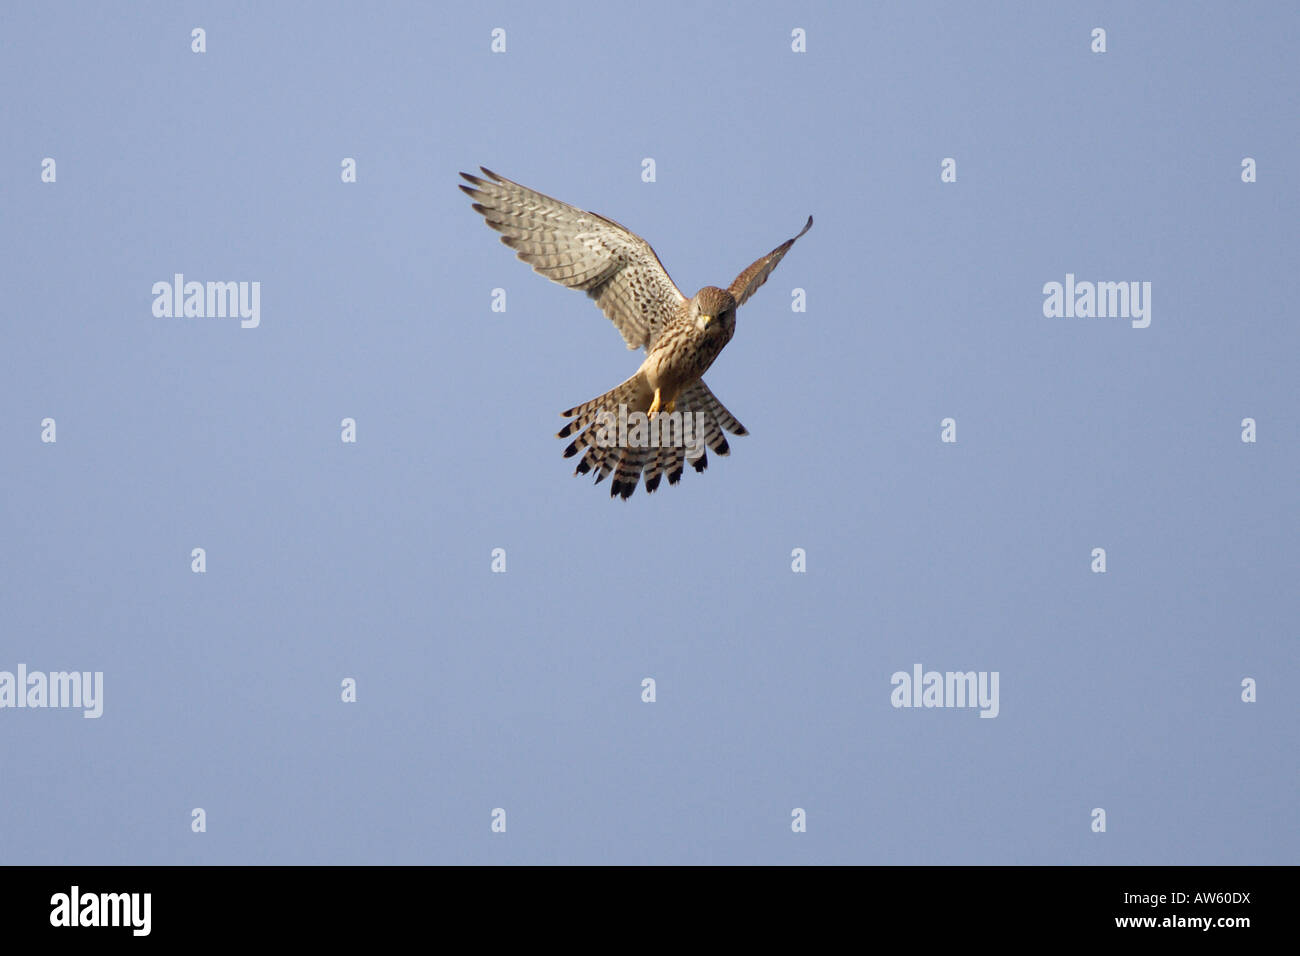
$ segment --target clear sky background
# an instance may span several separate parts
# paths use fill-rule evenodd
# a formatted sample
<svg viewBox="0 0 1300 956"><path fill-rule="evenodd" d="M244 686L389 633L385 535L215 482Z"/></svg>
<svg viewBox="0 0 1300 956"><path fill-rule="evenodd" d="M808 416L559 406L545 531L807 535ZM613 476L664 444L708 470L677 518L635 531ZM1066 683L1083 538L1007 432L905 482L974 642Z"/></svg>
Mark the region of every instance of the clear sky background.
<svg viewBox="0 0 1300 956"><path fill-rule="evenodd" d="M0 861L11 863L851 863L1232 864L1298 863L1297 332L1300 105L1295 4L608 4L378 5L275 3L5 4L0 14L0 449L0 669L104 671L104 713L0 709ZM740 311L736 335L706 379L751 433L679 485L617 503L561 458L558 412L622 382L641 360L584 296L547 282L512 257L454 187L477 164L623 223L649 239L684 293L719 284L817 217L765 287ZM1152 282L1152 320L1044 318L1042 285L1065 277ZM1000 672L1000 713L891 707L892 673L928 669ZM261 322L153 317L153 282L186 278L261 282ZM340 442L342 418L357 420L357 444ZM1107 53L1090 52L1092 28L1107 29ZM358 183L339 181L343 158L356 158ZM206 548L207 573L190 572L192 548ZM206 29L207 53L191 53L191 28ZM957 183L939 181L944 157L957 159ZM1257 160L1258 183L1241 182L1242 158ZM57 420L57 444L39 440L44 417ZM506 549L507 573L490 572L492 548ZM939 441L945 417L957 420L957 444ZM43 158L57 160L57 183L40 182ZM489 51L494 27L506 29L507 53ZM1090 571L1093 548L1106 548L1107 573ZM1242 679L1258 681L1258 702L1242 703ZM807 811L807 833L791 832L791 809ZM1257 420L1258 442L1241 442L1244 417Z"/></svg>

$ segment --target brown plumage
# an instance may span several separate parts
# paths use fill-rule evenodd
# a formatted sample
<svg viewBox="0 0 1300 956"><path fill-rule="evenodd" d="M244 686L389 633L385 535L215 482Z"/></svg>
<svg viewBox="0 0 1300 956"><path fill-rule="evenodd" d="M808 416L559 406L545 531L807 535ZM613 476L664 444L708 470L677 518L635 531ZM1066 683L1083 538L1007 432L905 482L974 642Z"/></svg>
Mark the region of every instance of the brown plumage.
<svg viewBox="0 0 1300 956"><path fill-rule="evenodd" d="M742 436L748 432L715 397L701 378L734 334L736 311L766 280L788 250L812 226L812 216L799 233L743 270L727 289L707 285L689 300L678 290L648 243L616 222L545 196L480 167L484 177L461 173L471 185L459 187L475 200L473 207L520 258L540 274L567 287L585 291L618 328L629 349L646 348L647 356L634 375L607 393L561 413L570 420L557 435L574 438L564 451L566 457L580 456L575 475L595 471L597 483L612 474L611 496L629 498L644 473L647 493L655 491L666 474L671 485L680 480L686 463L702 473L708 465L706 448L723 457L730 453L723 430Z"/></svg>

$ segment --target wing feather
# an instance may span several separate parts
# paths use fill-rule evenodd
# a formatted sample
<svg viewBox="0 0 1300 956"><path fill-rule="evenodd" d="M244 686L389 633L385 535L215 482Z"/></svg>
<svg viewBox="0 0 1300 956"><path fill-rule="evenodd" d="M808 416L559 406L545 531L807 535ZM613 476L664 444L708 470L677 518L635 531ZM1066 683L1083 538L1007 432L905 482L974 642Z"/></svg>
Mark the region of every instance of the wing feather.
<svg viewBox="0 0 1300 956"><path fill-rule="evenodd" d="M768 277L795 242L811 229L814 219L810 216L802 230L796 235L750 265L734 280L729 289L736 301L737 306L742 305L764 284Z"/></svg>
<svg viewBox="0 0 1300 956"><path fill-rule="evenodd" d="M620 331L629 349L651 346L684 299L648 243L616 222L549 197L480 167L484 177L460 173L469 184L459 187L474 199L473 209L483 216L488 226L501 233L501 241L540 274L564 286L586 292Z"/></svg>

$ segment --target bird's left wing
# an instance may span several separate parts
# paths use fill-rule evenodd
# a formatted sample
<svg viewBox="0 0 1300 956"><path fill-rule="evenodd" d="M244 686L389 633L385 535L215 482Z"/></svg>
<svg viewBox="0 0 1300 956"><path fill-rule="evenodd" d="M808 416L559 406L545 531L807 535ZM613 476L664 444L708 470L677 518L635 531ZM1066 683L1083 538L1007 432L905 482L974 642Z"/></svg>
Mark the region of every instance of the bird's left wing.
<svg viewBox="0 0 1300 956"><path fill-rule="evenodd" d="M810 229L814 219L810 216L802 230L794 237L788 240L749 266L734 280L729 289L738 306L744 304L765 281L794 243Z"/></svg>
<svg viewBox="0 0 1300 956"><path fill-rule="evenodd" d="M570 288L586 291L621 333L629 349L652 345L660 329L669 321L684 298L647 242L616 222L556 200L479 167L486 178L460 173L472 185L459 187L475 200L473 208L483 216L489 226L502 234L501 241L516 251L517 257L545 277Z"/></svg>

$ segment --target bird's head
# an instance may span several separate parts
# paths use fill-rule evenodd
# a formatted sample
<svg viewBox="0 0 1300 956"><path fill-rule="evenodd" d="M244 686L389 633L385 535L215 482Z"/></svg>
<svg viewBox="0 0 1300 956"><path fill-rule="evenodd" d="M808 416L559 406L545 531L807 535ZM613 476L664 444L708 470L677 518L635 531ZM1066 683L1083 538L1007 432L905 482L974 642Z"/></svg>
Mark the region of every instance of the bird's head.
<svg viewBox="0 0 1300 956"><path fill-rule="evenodd" d="M693 311L697 329L703 331L717 323L719 327L726 327L734 323L734 314L737 306L734 298L729 291L713 286L708 286L701 289L695 296L693 302Z"/></svg>

